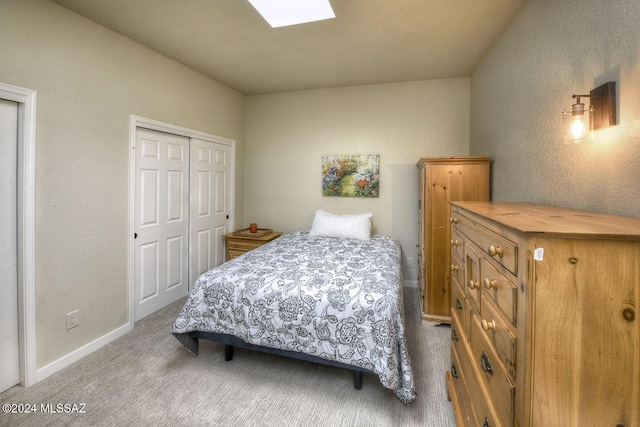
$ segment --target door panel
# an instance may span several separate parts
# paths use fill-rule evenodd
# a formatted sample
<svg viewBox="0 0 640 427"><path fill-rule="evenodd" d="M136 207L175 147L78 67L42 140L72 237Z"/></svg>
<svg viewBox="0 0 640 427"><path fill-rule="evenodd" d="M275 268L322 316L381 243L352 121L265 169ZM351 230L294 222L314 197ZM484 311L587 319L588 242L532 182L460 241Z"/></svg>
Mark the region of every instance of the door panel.
<svg viewBox="0 0 640 427"><path fill-rule="evenodd" d="M19 372L20 367L19 354L17 256L17 179L18 107L17 103L0 99L0 237L0 306L0 392L20 383Z"/></svg>
<svg viewBox="0 0 640 427"><path fill-rule="evenodd" d="M228 231L227 227L230 201L230 147L224 144L192 139L191 144L191 209L190 213L191 235L190 284L191 288L200 274L224 262L224 241L223 237Z"/></svg>
<svg viewBox="0 0 640 427"><path fill-rule="evenodd" d="M136 132L136 178L134 218L135 224L134 257L134 304L135 320L138 320L186 295L188 291L188 264L189 218L187 213L189 208L189 138L138 128Z"/></svg>

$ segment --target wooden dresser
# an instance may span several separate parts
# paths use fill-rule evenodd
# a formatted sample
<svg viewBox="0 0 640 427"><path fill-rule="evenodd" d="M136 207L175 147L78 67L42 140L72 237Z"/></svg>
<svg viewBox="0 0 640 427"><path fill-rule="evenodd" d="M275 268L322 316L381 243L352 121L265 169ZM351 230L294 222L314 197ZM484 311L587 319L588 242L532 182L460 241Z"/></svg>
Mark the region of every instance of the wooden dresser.
<svg viewBox="0 0 640 427"><path fill-rule="evenodd" d="M455 202L451 206L452 238L460 243L452 248L451 270L453 275L451 370L445 375L459 426L519 426L552 427L559 426L636 427L640 425L640 325L635 313L640 297L640 220L525 203Z"/></svg>
<svg viewBox="0 0 640 427"><path fill-rule="evenodd" d="M225 260L228 261L249 251L265 244L279 237L283 233L269 230L269 233L261 233L262 229L258 229L258 234L254 237L243 231L248 231L248 229L244 230L239 230L235 232L223 235L226 242L226 256Z"/></svg>
<svg viewBox="0 0 640 427"><path fill-rule="evenodd" d="M450 201L467 200L489 200L490 158L485 156L474 156L470 157L450 157L422 158L417 164L419 171L419 219L418 288L421 298L423 317L426 320L450 323L451 275L449 268L451 242L449 221Z"/></svg>

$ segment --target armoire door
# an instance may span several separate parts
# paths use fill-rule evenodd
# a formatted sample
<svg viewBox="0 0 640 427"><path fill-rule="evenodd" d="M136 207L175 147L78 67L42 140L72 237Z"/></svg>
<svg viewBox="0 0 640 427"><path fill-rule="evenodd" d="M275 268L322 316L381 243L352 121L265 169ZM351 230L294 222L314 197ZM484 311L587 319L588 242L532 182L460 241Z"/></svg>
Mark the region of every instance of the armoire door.
<svg viewBox="0 0 640 427"><path fill-rule="evenodd" d="M189 138L141 128L136 130L136 162L134 222L134 316L136 321L179 299L187 294L189 285L188 275L189 265Z"/></svg>

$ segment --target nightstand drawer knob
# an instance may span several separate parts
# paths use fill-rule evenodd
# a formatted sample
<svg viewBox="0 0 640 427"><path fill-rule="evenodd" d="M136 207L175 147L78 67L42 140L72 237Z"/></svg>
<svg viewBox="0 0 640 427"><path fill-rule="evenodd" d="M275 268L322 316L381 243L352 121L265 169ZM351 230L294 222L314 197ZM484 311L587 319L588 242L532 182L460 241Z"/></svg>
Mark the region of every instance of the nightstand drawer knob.
<svg viewBox="0 0 640 427"><path fill-rule="evenodd" d="M468 285L470 289L479 289L480 287L479 282L473 280L469 280Z"/></svg>
<svg viewBox="0 0 640 427"><path fill-rule="evenodd" d="M451 246L456 247L460 245L460 242L457 240L451 240Z"/></svg>
<svg viewBox="0 0 640 427"><path fill-rule="evenodd" d="M453 271L457 271L461 269L460 268L458 265L452 264L451 266L451 270Z"/></svg>
<svg viewBox="0 0 640 427"><path fill-rule="evenodd" d="M456 217L450 217L449 220L450 223L453 224L457 224L458 221Z"/></svg>

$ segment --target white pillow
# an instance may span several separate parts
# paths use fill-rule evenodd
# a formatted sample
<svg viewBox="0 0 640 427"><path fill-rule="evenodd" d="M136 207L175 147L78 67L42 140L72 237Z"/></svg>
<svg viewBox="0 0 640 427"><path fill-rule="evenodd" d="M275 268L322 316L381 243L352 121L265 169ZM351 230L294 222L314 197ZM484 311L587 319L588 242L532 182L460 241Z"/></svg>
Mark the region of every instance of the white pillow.
<svg viewBox="0 0 640 427"><path fill-rule="evenodd" d="M312 235L326 237L349 238L363 240L370 240L371 234L371 223L372 213L345 215L335 215L321 210L317 210L314 217L310 234Z"/></svg>

